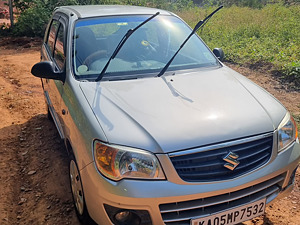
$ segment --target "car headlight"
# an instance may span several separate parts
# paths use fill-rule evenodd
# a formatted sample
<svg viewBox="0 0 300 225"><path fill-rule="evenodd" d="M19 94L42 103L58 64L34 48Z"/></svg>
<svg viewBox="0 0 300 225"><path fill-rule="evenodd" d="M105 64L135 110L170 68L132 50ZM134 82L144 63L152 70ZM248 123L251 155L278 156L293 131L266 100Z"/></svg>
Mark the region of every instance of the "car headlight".
<svg viewBox="0 0 300 225"><path fill-rule="evenodd" d="M298 135L296 123L292 116L288 113L286 115L279 126L278 131L278 152L282 151L284 149L294 141L297 139Z"/></svg>
<svg viewBox="0 0 300 225"><path fill-rule="evenodd" d="M108 145L96 140L93 146L94 157L96 166L100 173L109 178L115 181L120 180L124 178L143 179L165 179L165 176L156 156L151 153L146 151L113 145Z"/></svg>

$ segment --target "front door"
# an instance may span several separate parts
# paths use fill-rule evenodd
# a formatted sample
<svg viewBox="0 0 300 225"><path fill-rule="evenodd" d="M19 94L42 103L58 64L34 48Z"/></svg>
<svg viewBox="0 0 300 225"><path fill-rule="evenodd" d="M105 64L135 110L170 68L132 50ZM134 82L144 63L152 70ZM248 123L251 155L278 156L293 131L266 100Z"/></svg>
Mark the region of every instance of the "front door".
<svg viewBox="0 0 300 225"><path fill-rule="evenodd" d="M54 16L49 28L48 33L42 48L42 61L50 61L54 62L57 71L65 71L65 48L64 50L66 36L65 31L65 26L59 18ZM55 124L61 137L64 138L63 127L63 122L62 117L64 113L61 104L64 86L63 82L59 80L42 79L42 83L44 88L44 93L46 100L49 112L52 116Z"/></svg>

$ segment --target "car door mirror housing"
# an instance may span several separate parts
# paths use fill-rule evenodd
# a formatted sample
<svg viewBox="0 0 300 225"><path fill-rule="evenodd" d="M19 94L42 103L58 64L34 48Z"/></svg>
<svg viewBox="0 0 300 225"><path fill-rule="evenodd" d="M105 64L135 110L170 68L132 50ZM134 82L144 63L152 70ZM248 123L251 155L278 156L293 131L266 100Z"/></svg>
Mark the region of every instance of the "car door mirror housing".
<svg viewBox="0 0 300 225"><path fill-rule="evenodd" d="M31 72L34 76L41 78L52 79L56 80L60 80L64 82L65 78L65 73L63 72L55 71L55 66L53 62L49 61L45 61L37 63L32 67Z"/></svg>
<svg viewBox="0 0 300 225"><path fill-rule="evenodd" d="M223 52L222 48L214 48L213 51L214 55L221 61L223 61L225 56L224 52Z"/></svg>

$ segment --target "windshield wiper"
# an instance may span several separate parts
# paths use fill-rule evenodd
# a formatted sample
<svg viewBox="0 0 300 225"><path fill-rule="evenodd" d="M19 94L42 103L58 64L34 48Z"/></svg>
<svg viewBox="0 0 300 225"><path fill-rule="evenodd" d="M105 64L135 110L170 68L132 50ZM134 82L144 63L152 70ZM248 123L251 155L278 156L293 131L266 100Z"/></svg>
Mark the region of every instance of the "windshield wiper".
<svg viewBox="0 0 300 225"><path fill-rule="evenodd" d="M224 7L222 6L219 7L204 19L198 22L195 27L190 34L184 41L179 48L175 53L173 56L164 67L157 76L159 77L163 75L166 71L176 56L183 47L191 37L194 33L196 33L199 28L203 25L218 11L222 8Z"/></svg>
<svg viewBox="0 0 300 225"><path fill-rule="evenodd" d="M112 59L116 58L115 57L118 53L124 44L133 33L142 26L151 20L155 17L161 13L159 12L158 12L143 22L133 29L129 29L127 32L123 37L119 43L111 56L104 67L99 75L95 81L97 82L101 80L103 77Z"/></svg>

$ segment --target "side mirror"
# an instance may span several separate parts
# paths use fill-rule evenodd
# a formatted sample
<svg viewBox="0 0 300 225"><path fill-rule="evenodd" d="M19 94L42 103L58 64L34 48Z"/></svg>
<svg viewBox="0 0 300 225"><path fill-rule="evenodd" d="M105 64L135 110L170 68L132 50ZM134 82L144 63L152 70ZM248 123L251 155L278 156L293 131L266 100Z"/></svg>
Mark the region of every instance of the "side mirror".
<svg viewBox="0 0 300 225"><path fill-rule="evenodd" d="M65 78L65 73L55 71L55 66L53 62L49 61L44 61L42 62L37 63L32 67L31 72L32 74L37 77L49 79L60 80L64 82Z"/></svg>
<svg viewBox="0 0 300 225"><path fill-rule="evenodd" d="M223 61L225 56L225 55L222 49L220 48L217 48L213 49L213 52L217 58L221 61Z"/></svg>

